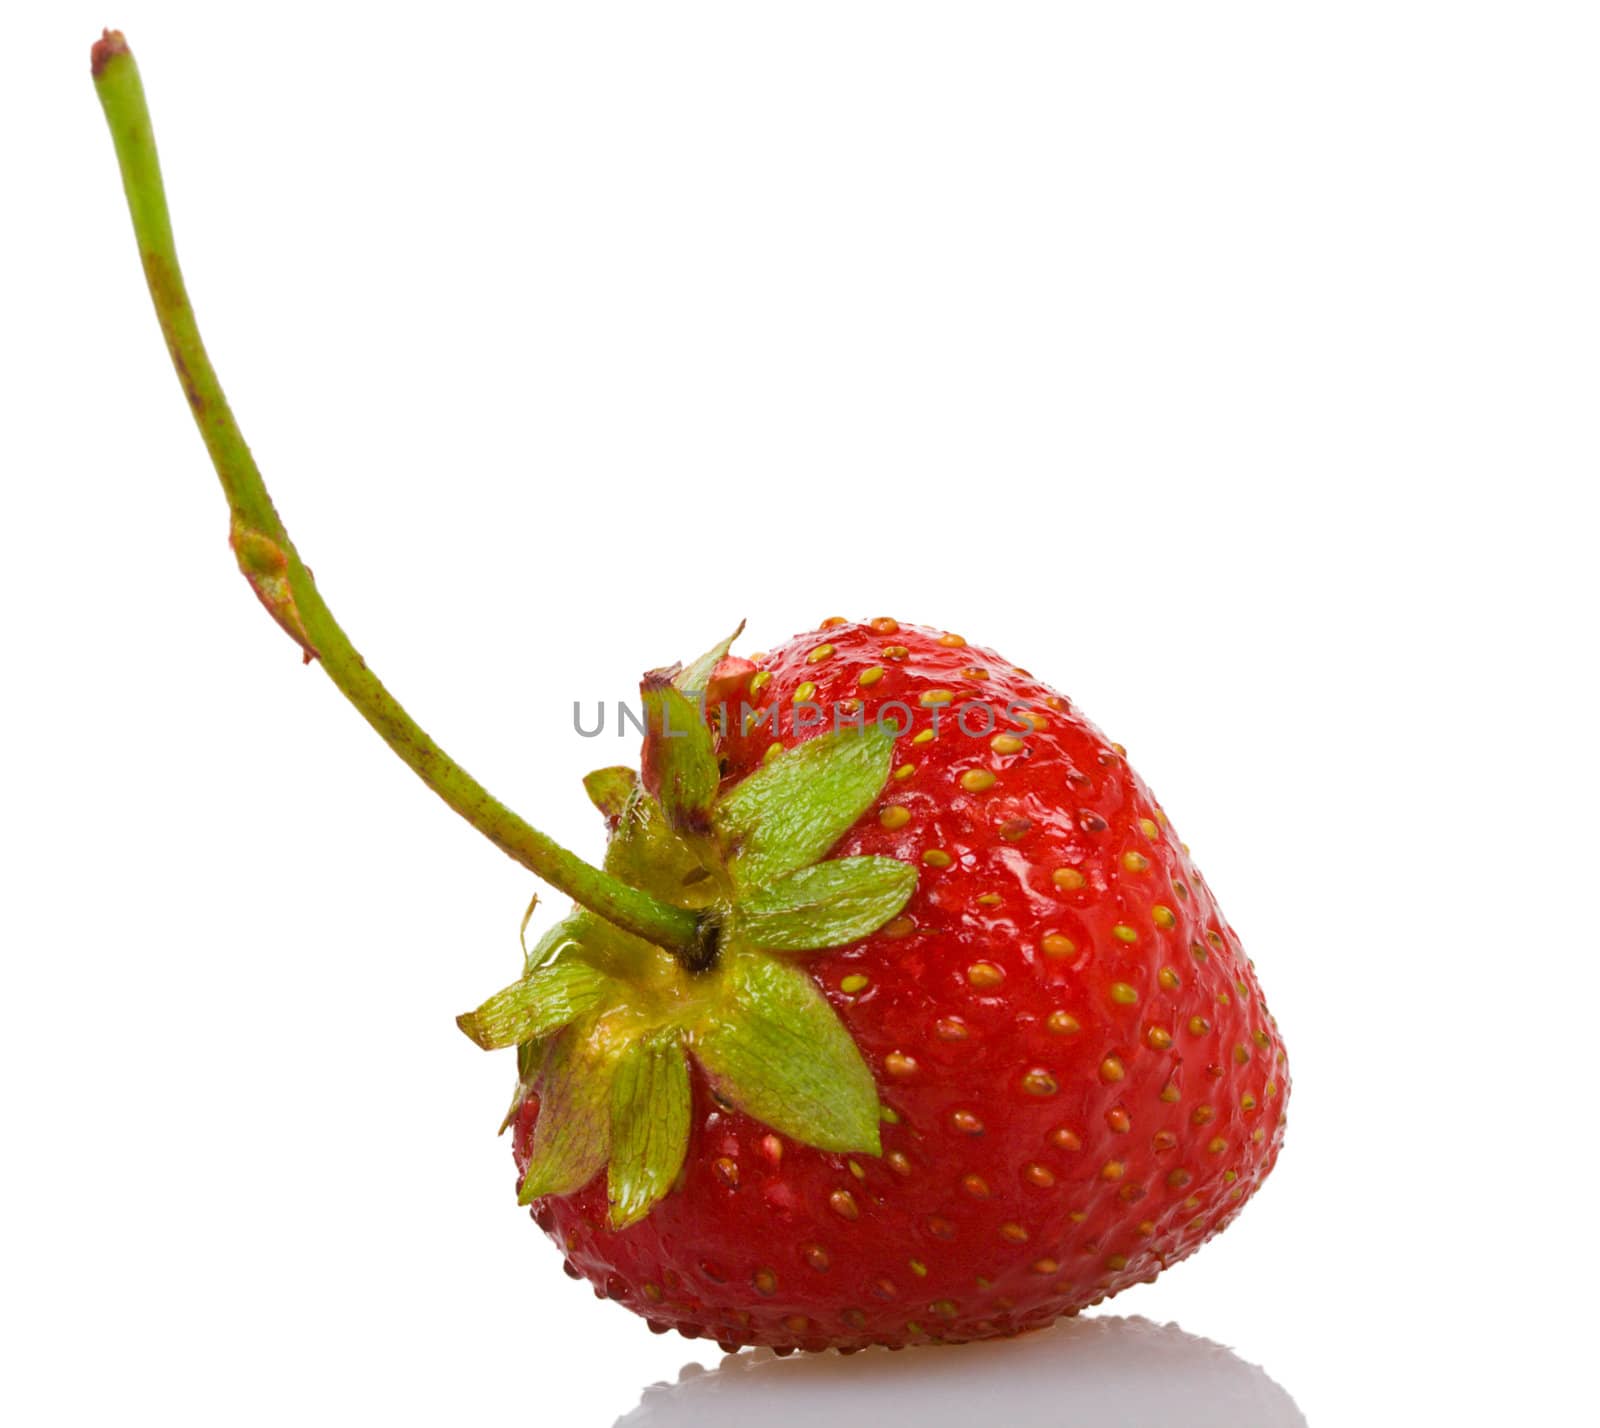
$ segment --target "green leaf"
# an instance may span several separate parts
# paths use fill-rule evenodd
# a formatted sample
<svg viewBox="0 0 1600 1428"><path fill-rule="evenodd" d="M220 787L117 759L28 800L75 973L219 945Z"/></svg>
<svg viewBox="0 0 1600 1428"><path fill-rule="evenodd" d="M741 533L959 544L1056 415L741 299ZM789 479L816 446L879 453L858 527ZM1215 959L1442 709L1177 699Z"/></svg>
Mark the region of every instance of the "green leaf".
<svg viewBox="0 0 1600 1428"><path fill-rule="evenodd" d="M697 705L662 675L649 675L640 687L647 727L643 755L644 781L659 800L670 826L688 836L703 837L711 832L711 809L721 779L711 733Z"/></svg>
<svg viewBox="0 0 1600 1428"><path fill-rule="evenodd" d="M622 989L608 976L582 960L571 958L540 967L487 1000L475 1011L456 1018L462 1031L484 1049L499 1049L542 1037L564 1026L603 1002L619 997Z"/></svg>
<svg viewBox="0 0 1600 1428"><path fill-rule="evenodd" d="M818 863L749 896L739 906L739 933L747 945L781 951L807 951L842 946L872 933L901 912L917 886L918 873L911 865L888 856L847 857Z"/></svg>
<svg viewBox="0 0 1600 1428"><path fill-rule="evenodd" d="M638 782L638 775L629 767L610 767L592 771L583 780L585 789L591 801L613 827L622 816Z"/></svg>
<svg viewBox="0 0 1600 1428"><path fill-rule="evenodd" d="M692 1030L693 1050L724 1096L747 1114L802 1143L831 1151L879 1154L879 1103L872 1077L849 1033L808 974L798 968L758 953L730 951L721 995Z"/></svg>
<svg viewBox="0 0 1600 1428"><path fill-rule="evenodd" d="M733 633L710 650L673 676L673 684L682 692L697 702L705 692L717 665L727 656L733 643L743 631L746 622L742 621Z"/></svg>
<svg viewBox="0 0 1600 1428"><path fill-rule="evenodd" d="M603 868L626 882L684 907L698 907L715 891L715 882L705 877L705 867L690 845L671 828L659 803L641 784L629 801L607 847Z"/></svg>
<svg viewBox="0 0 1600 1428"><path fill-rule="evenodd" d="M606 1165L610 1150L610 1114L611 1086L618 1056L594 1024L567 1028L551 1044L538 1085L540 1103L530 1162L519 1193L519 1204L526 1205L540 1196L570 1194L582 1188Z"/></svg>
<svg viewBox="0 0 1600 1428"><path fill-rule="evenodd" d="M719 834L734 856L730 868L742 887L760 887L811 864L828 851L872 804L888 779L895 732L875 724L865 729L847 728L820 736L789 750L775 761L756 770L726 793L714 811Z"/></svg>
<svg viewBox="0 0 1600 1428"><path fill-rule="evenodd" d="M512 1099L500 1126L499 1133L503 1134L515 1120L529 1094L533 1091L548 1048L548 1038L519 1043L516 1049L518 1076Z"/></svg>
<svg viewBox="0 0 1600 1428"><path fill-rule="evenodd" d="M608 1193L611 1228L620 1230L641 1220L670 1191L684 1162L689 1140L691 1098L688 1069L678 1031L673 1029L637 1040L620 1056L611 1089L611 1156L608 1173Z"/></svg>

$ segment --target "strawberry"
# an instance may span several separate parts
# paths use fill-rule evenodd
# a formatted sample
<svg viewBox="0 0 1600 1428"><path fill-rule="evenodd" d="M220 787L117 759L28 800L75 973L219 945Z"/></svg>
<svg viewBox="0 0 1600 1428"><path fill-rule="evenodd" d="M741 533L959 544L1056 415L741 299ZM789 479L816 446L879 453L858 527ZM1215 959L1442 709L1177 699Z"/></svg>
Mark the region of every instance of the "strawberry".
<svg viewBox="0 0 1600 1428"><path fill-rule="evenodd" d="M884 724L897 727L881 788L833 847L834 859L877 858L917 870L916 888L900 910L865 938L784 959L804 969L868 1065L880 1105L879 1145L848 1152L809 1143L803 1117L778 1130L696 1055L696 1032L684 1034L690 1095L681 1166L645 1216L617 1229L603 1174L565 1194L533 1197L533 1218L565 1249L567 1269L665 1329L785 1350L984 1338L1046 1323L1154 1276L1225 1226L1271 1168L1281 1142L1288 1082L1284 1053L1251 967L1165 814L1124 758L1069 702L1000 656L949 634L883 620L829 623L748 666L716 665L721 799L794 757L797 748ZM517 1166L527 1172L538 1136L539 1097L530 1093L515 1114ZM697 860L686 848L671 863L669 879ZM646 770L665 741L647 738Z"/></svg>
<svg viewBox="0 0 1600 1428"><path fill-rule="evenodd" d="M733 658L730 637L694 663L645 676L643 770L600 769L584 782L610 833L603 867L593 867L508 810L438 746L376 677L337 622L283 525L203 347L179 268L142 83L123 35L105 32L90 64L114 142L146 278L172 360L229 502L231 549L257 600L418 776L457 813L577 906L529 952L520 978L458 1022L481 1047L516 1047L519 1077L510 1115L521 1202L565 1251L568 1270L664 1329L787 1350L986 1338L1040 1325L1153 1276L1225 1226L1272 1166L1281 1140L1288 1081L1283 1051L1250 965L1160 808L1113 745L1032 675L952 634L878 621L833 621L763 658Z"/></svg>

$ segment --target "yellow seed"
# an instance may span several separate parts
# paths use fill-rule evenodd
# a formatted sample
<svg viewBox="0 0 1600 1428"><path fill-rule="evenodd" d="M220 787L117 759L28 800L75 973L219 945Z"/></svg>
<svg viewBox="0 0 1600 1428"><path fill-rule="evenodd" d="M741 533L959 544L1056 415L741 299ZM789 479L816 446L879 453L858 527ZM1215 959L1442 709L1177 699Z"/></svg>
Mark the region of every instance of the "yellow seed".
<svg viewBox="0 0 1600 1428"><path fill-rule="evenodd" d="M1178 1168L1170 1172L1167 1177L1167 1184L1173 1188L1181 1188L1192 1181L1192 1173L1186 1169Z"/></svg>
<svg viewBox="0 0 1600 1428"><path fill-rule="evenodd" d="M1049 1142L1058 1149L1073 1151L1081 1150L1082 1146L1081 1138L1073 1131L1065 1127L1058 1127L1049 1134Z"/></svg>
<svg viewBox="0 0 1600 1428"><path fill-rule="evenodd" d="M1264 1093L1266 1097L1270 1099L1276 1097L1279 1090L1275 1081L1268 1081L1264 1088Z"/></svg>
<svg viewBox="0 0 1600 1428"><path fill-rule="evenodd" d="M1020 711L1018 717L1026 721L1035 732L1043 731L1048 728L1048 721L1045 716L1035 711Z"/></svg>
<svg viewBox="0 0 1600 1428"><path fill-rule="evenodd" d="M892 1107L885 1105L879 1105L880 1120L887 1124L898 1125L902 1119Z"/></svg>
<svg viewBox="0 0 1600 1428"><path fill-rule="evenodd" d="M841 626L847 623L845 617L835 616L825 618L818 627L824 629Z"/></svg>
<svg viewBox="0 0 1600 1428"><path fill-rule="evenodd" d="M752 1277L753 1286L757 1292L764 1296L769 1296L776 1292L778 1282L776 1274L770 1269L765 1268L756 1270Z"/></svg>
<svg viewBox="0 0 1600 1428"><path fill-rule="evenodd" d="M921 731L914 735L912 740L913 744L920 745L931 742L935 737L935 731L930 728Z"/></svg>
<svg viewBox="0 0 1600 1428"><path fill-rule="evenodd" d="M885 1070L892 1076L898 1078L905 1078L914 1075L918 1069L918 1064L915 1058L897 1051L888 1054L885 1058Z"/></svg>
<svg viewBox="0 0 1600 1428"><path fill-rule="evenodd" d="M1081 1030L1081 1025L1077 1018L1063 1010L1057 1010L1050 1013L1046 1024L1049 1031L1058 1035L1070 1035L1075 1034Z"/></svg>
<svg viewBox="0 0 1600 1428"><path fill-rule="evenodd" d="M858 699L852 698L848 698L841 701L838 706L841 713L852 714L859 711L862 707L862 702Z"/></svg>
<svg viewBox="0 0 1600 1428"><path fill-rule="evenodd" d="M825 1271L830 1267L831 1261L829 1254L823 1246L816 1244L812 1244L805 1247L804 1256L809 1266L820 1272Z"/></svg>
<svg viewBox="0 0 1600 1428"><path fill-rule="evenodd" d="M928 708L947 705L952 702L955 696L952 691L945 689L930 689L922 692L919 698L919 703L923 708Z"/></svg>
<svg viewBox="0 0 1600 1428"><path fill-rule="evenodd" d="M1203 1103L1196 1106L1191 1116L1192 1123L1197 1127L1208 1123L1215 1117L1215 1109L1211 1104Z"/></svg>
<svg viewBox="0 0 1600 1428"><path fill-rule="evenodd" d="M1196 1015L1191 1017L1188 1023L1188 1031L1195 1036L1202 1036L1210 1032L1210 1024L1203 1016Z"/></svg>
<svg viewBox="0 0 1600 1428"><path fill-rule="evenodd" d="M915 766L908 763L897 768L894 772L893 776L896 780L903 781L912 777L915 771Z"/></svg>
<svg viewBox="0 0 1600 1428"><path fill-rule="evenodd" d="M1159 1098L1163 1103L1176 1104L1181 1098L1181 1094L1177 1085L1170 1081L1162 1089Z"/></svg>
<svg viewBox="0 0 1600 1428"><path fill-rule="evenodd" d="M1136 1228L1141 1235L1148 1238L1154 1235L1156 1230L1156 1225L1154 1221L1148 1219L1140 1222Z"/></svg>
<svg viewBox="0 0 1600 1428"><path fill-rule="evenodd" d="M1033 1273L1044 1275L1054 1274L1059 1270L1060 1266L1057 1260L1049 1258L1041 1258L1033 1263L1031 1267Z"/></svg>
<svg viewBox="0 0 1600 1428"><path fill-rule="evenodd" d="M1021 752L1025 746L1023 741L1018 737L1012 734L997 734L990 740L990 747L996 753L1002 755L1011 755Z"/></svg>
<svg viewBox="0 0 1600 1428"><path fill-rule="evenodd" d="M993 907L1001 904L1002 898L998 893L988 893L980 894L974 901L979 905L985 907Z"/></svg>
<svg viewBox="0 0 1600 1428"><path fill-rule="evenodd" d="M1250 1051L1248 1047L1242 1044L1237 1044L1234 1050L1234 1059L1237 1064L1242 1066L1248 1063L1251 1057Z"/></svg>
<svg viewBox="0 0 1600 1428"><path fill-rule="evenodd" d="M763 756L763 763L768 765L781 756L783 749L781 744L774 743L768 747Z"/></svg>
<svg viewBox="0 0 1600 1428"><path fill-rule="evenodd" d="M911 1166L908 1158L903 1152L895 1151L889 1153L885 1158L886 1163L893 1172L903 1177L910 1174Z"/></svg>
<svg viewBox="0 0 1600 1428"><path fill-rule="evenodd" d="M1063 959L1073 956L1077 948L1072 939L1060 933L1045 934L1041 941L1041 948L1046 956L1057 959Z"/></svg>
<svg viewBox="0 0 1600 1428"><path fill-rule="evenodd" d="M970 965L967 970L967 979L973 987L986 988L999 985L1003 980L1004 974L1001 968L991 962L979 961Z"/></svg>
<svg viewBox="0 0 1600 1428"><path fill-rule="evenodd" d="M918 1277L925 1277L928 1271L925 1263L919 1260L913 1259L908 1262L908 1266L914 1275Z"/></svg>
<svg viewBox="0 0 1600 1428"><path fill-rule="evenodd" d="M1172 910L1164 905L1157 904L1152 910L1152 919L1156 926L1163 930L1172 930L1176 925L1176 917Z"/></svg>
<svg viewBox="0 0 1600 1428"><path fill-rule="evenodd" d="M1253 1038L1261 1049L1268 1049L1270 1046L1270 1039L1264 1031L1258 1030L1253 1034Z"/></svg>
<svg viewBox="0 0 1600 1428"><path fill-rule="evenodd" d="M829 1195L829 1205L834 1212L846 1220L855 1220L859 1218L859 1207L851 1192L844 1189L836 1189Z"/></svg>
<svg viewBox="0 0 1600 1428"><path fill-rule="evenodd" d="M1171 966L1163 966L1158 973L1158 982L1163 989L1169 991L1177 991L1182 984L1178 973Z"/></svg>
<svg viewBox="0 0 1600 1428"><path fill-rule="evenodd" d="M1220 1154L1227 1149L1227 1141L1222 1137L1218 1136L1210 1141L1207 1146L1208 1153L1216 1154Z"/></svg>
<svg viewBox="0 0 1600 1428"><path fill-rule="evenodd" d="M1049 1071L1042 1068L1034 1068L1026 1073L1021 1080L1022 1089L1028 1094L1039 1097L1055 1096L1059 1088L1057 1081Z"/></svg>
<svg viewBox="0 0 1600 1428"><path fill-rule="evenodd" d="M1001 1237L1012 1243L1025 1243L1029 1237L1027 1230L1020 1224L1016 1222L1005 1222L999 1228Z"/></svg>
<svg viewBox="0 0 1600 1428"><path fill-rule="evenodd" d="M900 917L893 920L882 929L884 935L892 939L900 939L910 935L915 929L915 922L909 917Z"/></svg>
<svg viewBox="0 0 1600 1428"><path fill-rule="evenodd" d="M934 848L926 850L922 856L923 863L929 867L941 868L950 866L953 861L951 855L941 849Z"/></svg>
<svg viewBox="0 0 1600 1428"><path fill-rule="evenodd" d="M1048 1188L1055 1183L1055 1176L1048 1168L1038 1163L1030 1163L1024 1169L1024 1178L1031 1184L1039 1188Z"/></svg>
<svg viewBox="0 0 1600 1428"><path fill-rule="evenodd" d="M883 648L881 652L882 657L894 661L903 660L909 655L909 649L903 645L891 644Z"/></svg>
<svg viewBox="0 0 1600 1428"><path fill-rule="evenodd" d="M772 677L771 672L766 670L760 670L753 675L749 683L749 689L752 694L759 693L770 681Z"/></svg>
<svg viewBox="0 0 1600 1428"><path fill-rule="evenodd" d="M1083 888L1087 881L1085 875L1076 868L1058 868L1052 874L1052 880L1055 886L1065 891L1071 891Z"/></svg>
<svg viewBox="0 0 1600 1428"><path fill-rule="evenodd" d="M1124 868L1131 872L1138 873L1146 871L1149 867L1149 860L1142 854L1136 851L1130 850L1123 854L1122 861Z"/></svg>
<svg viewBox="0 0 1600 1428"><path fill-rule="evenodd" d="M936 1020L935 1026L936 1035L942 1040L951 1042L965 1040L971 1035L966 1024L960 1017L943 1017Z"/></svg>
<svg viewBox="0 0 1600 1428"><path fill-rule="evenodd" d="M1156 1151L1161 1152L1175 1148L1177 1144L1177 1137L1175 1133L1170 1131L1162 1131L1156 1133L1152 1138L1152 1146Z"/></svg>
<svg viewBox="0 0 1600 1428"><path fill-rule="evenodd" d="M1124 982L1116 982L1111 985L1110 996L1112 1001L1121 1005L1135 1005L1139 1000L1137 991L1131 985Z"/></svg>
<svg viewBox="0 0 1600 1428"><path fill-rule="evenodd" d="M1247 1112L1255 1109L1257 1105L1257 1101L1251 1093L1246 1092L1241 1095L1240 1104L1242 1109Z"/></svg>
<svg viewBox="0 0 1600 1428"><path fill-rule="evenodd" d="M950 1120L953 1129L962 1134L975 1136L983 1133L984 1127L982 1121L975 1113L965 1110L957 1110L951 1114Z"/></svg>
<svg viewBox="0 0 1600 1428"><path fill-rule="evenodd" d="M973 769L961 774L959 782L966 791L973 793L978 793L988 790L996 783L996 775L987 769Z"/></svg>
<svg viewBox="0 0 1600 1428"><path fill-rule="evenodd" d="M970 1196L981 1199L989 1196L990 1190L986 1181L980 1175L970 1173L962 1178L961 1184L964 1191Z"/></svg>
<svg viewBox="0 0 1600 1428"><path fill-rule="evenodd" d="M990 677L989 670L979 667L966 667L961 670L961 674L965 678L976 681L987 681Z"/></svg>
<svg viewBox="0 0 1600 1428"><path fill-rule="evenodd" d="M847 994L853 995L865 989L870 983L870 977L860 973L852 973L842 978L839 984L841 990Z"/></svg>
<svg viewBox="0 0 1600 1428"><path fill-rule="evenodd" d="M891 805L882 809L879 816L880 825L887 830L892 831L905 827L911 820L911 813L908 808L898 805Z"/></svg>
<svg viewBox="0 0 1600 1428"><path fill-rule="evenodd" d="M1102 1178L1108 1181L1117 1181L1122 1179L1126 1171L1126 1163L1114 1160L1108 1162L1102 1167L1101 1174Z"/></svg>
<svg viewBox="0 0 1600 1428"><path fill-rule="evenodd" d="M1120 1271L1126 1268L1127 1264L1127 1258L1120 1254L1113 1254L1107 1258L1105 1262L1107 1268L1113 1271Z"/></svg>
<svg viewBox="0 0 1600 1428"><path fill-rule="evenodd" d="M869 687L879 682L883 677L885 672L882 666L873 666L862 671L857 680L858 685L862 687Z"/></svg>
<svg viewBox="0 0 1600 1428"><path fill-rule="evenodd" d="M1100 1075L1106 1082L1120 1082L1125 1077L1125 1069L1121 1059L1115 1056L1109 1056L1104 1059L1100 1066Z"/></svg>
<svg viewBox="0 0 1600 1428"><path fill-rule="evenodd" d="M952 648L964 647L967 643L962 636L952 633L945 633L936 641L939 645Z"/></svg>
<svg viewBox="0 0 1600 1428"><path fill-rule="evenodd" d="M1159 829L1156 823L1148 818L1140 818L1139 823L1142 832L1148 837L1153 839L1159 837ZM1119 748L1119 752L1126 752Z"/></svg>
<svg viewBox="0 0 1600 1428"><path fill-rule="evenodd" d="M1148 1043L1153 1049L1162 1050L1169 1048L1172 1044L1173 1039L1170 1031L1160 1025L1153 1025L1148 1029L1146 1038Z"/></svg>
<svg viewBox="0 0 1600 1428"><path fill-rule="evenodd" d="M803 702L811 700L818 690L815 683L807 681L797 687L794 695L796 702Z"/></svg>
<svg viewBox="0 0 1600 1428"><path fill-rule="evenodd" d="M1134 928L1125 924L1115 924L1112 930L1114 938L1126 943L1132 943L1138 941L1138 933Z"/></svg>
<svg viewBox="0 0 1600 1428"><path fill-rule="evenodd" d="M1114 1133L1121 1134L1128 1133L1131 1129L1131 1117L1125 1108L1119 1106L1113 1108L1106 1113L1106 1119L1108 1126Z"/></svg>
<svg viewBox="0 0 1600 1428"><path fill-rule="evenodd" d="M835 646L829 643L825 643L818 646L807 655L807 663L813 664L821 662L829 658L836 652Z"/></svg>
<svg viewBox="0 0 1600 1428"><path fill-rule="evenodd" d="M784 1326L793 1333L798 1334L806 1332L810 1325L810 1321L805 1315L797 1314L791 1314L784 1319Z"/></svg>

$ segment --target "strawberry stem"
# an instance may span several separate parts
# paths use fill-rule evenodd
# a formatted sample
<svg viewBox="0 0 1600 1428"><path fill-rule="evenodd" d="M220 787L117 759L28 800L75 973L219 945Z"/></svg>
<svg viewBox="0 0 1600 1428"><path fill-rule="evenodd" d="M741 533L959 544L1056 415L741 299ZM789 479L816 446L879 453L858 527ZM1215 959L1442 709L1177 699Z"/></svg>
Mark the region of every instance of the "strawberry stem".
<svg viewBox="0 0 1600 1428"><path fill-rule="evenodd" d="M409 767L458 814L515 860L610 923L680 954L701 955L706 937L696 914L666 903L584 862L505 807L432 741L367 666L329 610L291 542L233 416L204 347L179 268L150 118L137 67L121 33L108 30L92 50L92 73L113 141L149 289L175 368L222 485L232 516L231 542L243 573L268 611L301 647L306 661L318 659L336 686Z"/></svg>

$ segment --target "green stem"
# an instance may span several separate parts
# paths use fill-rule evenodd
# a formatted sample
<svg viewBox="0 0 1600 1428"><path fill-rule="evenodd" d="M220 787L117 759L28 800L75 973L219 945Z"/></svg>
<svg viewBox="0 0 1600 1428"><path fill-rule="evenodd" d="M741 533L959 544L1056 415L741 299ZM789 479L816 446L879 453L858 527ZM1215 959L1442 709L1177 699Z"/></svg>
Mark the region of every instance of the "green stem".
<svg viewBox="0 0 1600 1428"><path fill-rule="evenodd" d="M434 743L369 669L330 612L288 536L230 410L202 342L179 268L149 115L137 67L120 32L108 31L91 52L94 81L110 128L149 289L176 370L219 477L232 514L232 544L241 569L264 606L301 647L307 661L317 657L336 686L415 773L457 813L523 866L616 926L673 950L695 952L703 936L697 916L634 888L578 858L505 807Z"/></svg>

